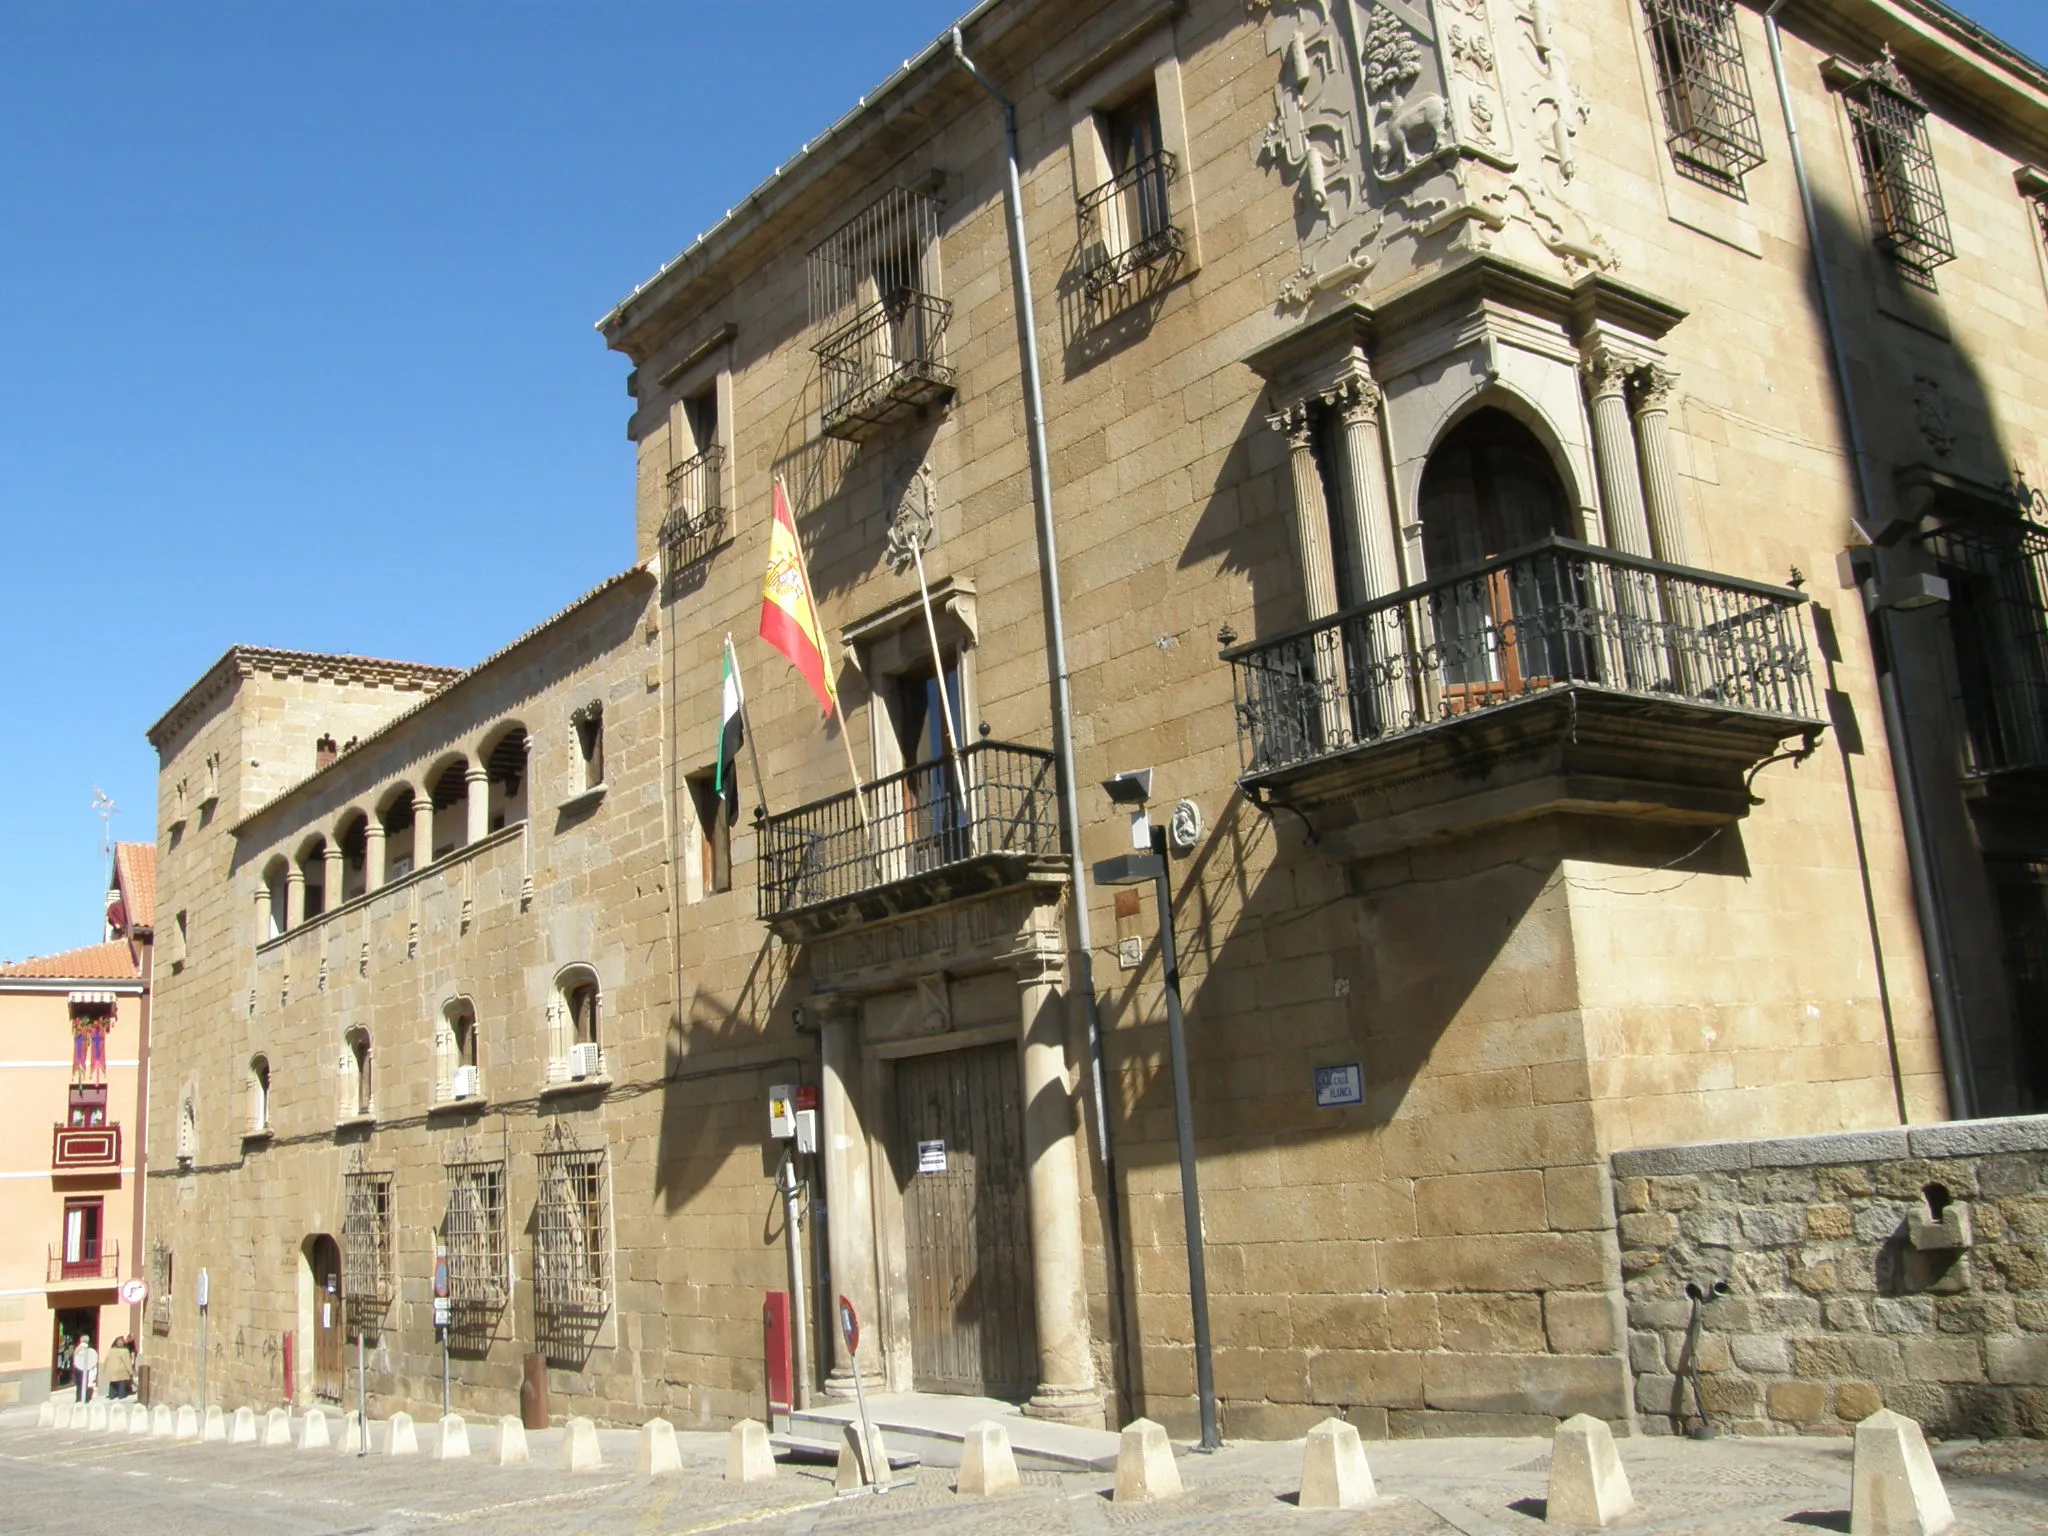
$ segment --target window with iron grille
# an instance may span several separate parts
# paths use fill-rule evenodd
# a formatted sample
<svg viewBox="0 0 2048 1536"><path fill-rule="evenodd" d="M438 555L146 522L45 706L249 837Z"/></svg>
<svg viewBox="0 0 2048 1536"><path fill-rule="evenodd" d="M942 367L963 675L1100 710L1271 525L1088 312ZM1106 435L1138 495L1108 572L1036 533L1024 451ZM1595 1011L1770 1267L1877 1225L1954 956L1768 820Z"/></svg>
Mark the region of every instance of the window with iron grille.
<svg viewBox="0 0 2048 1536"><path fill-rule="evenodd" d="M359 1171L346 1174L342 1239L344 1292L350 1316L350 1332L373 1332L391 1302L394 1288L392 1174Z"/></svg>
<svg viewBox="0 0 2048 1536"><path fill-rule="evenodd" d="M167 1336L171 1332L174 1265L172 1250L164 1244L156 1243L151 1252L149 1284L151 1291L151 1328L156 1335Z"/></svg>
<svg viewBox="0 0 2048 1536"><path fill-rule="evenodd" d="M535 1220L534 1287L537 1337L545 1353L556 1359L580 1359L587 1350L612 1303L610 1196L607 1153L560 1147L538 1155L539 1191Z"/></svg>
<svg viewBox="0 0 2048 1536"><path fill-rule="evenodd" d="M952 397L954 374L946 359L946 333L952 307L940 294L937 201L920 190L896 187L811 250L807 262L811 320L823 387L821 429L825 435L857 441Z"/></svg>
<svg viewBox="0 0 2048 1536"><path fill-rule="evenodd" d="M1926 283L1934 268L1956 257L1926 125L1928 107L1901 72L1888 47L1878 63L1842 87L1860 160L1876 243L1907 273Z"/></svg>
<svg viewBox="0 0 2048 1536"><path fill-rule="evenodd" d="M1692 178L1739 196L1743 175L1766 160L1736 24L1734 0L1643 0L1669 147L1678 170Z"/></svg>
<svg viewBox="0 0 2048 1536"><path fill-rule="evenodd" d="M506 1164L503 1160L450 1162L445 1166L447 1184L443 1229L448 1261L449 1296L459 1329L464 1311L493 1311L504 1306L509 1292L506 1232Z"/></svg>
<svg viewBox="0 0 2048 1536"><path fill-rule="evenodd" d="M2025 519L1944 527L1922 539L1951 590L1946 617L1955 657L1966 772L1979 776L2048 768L2048 531Z"/></svg>

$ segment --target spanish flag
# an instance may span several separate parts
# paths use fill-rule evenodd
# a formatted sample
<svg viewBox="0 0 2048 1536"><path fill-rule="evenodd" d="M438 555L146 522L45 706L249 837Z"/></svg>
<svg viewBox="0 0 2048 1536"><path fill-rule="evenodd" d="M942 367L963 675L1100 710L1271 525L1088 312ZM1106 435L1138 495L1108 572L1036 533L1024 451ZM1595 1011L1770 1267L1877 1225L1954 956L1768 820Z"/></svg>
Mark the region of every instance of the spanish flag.
<svg viewBox="0 0 2048 1536"><path fill-rule="evenodd" d="M824 653L821 624L817 614L801 547L780 478L773 481L773 517L759 631L761 637L783 653L811 686L828 720L836 711L836 693Z"/></svg>

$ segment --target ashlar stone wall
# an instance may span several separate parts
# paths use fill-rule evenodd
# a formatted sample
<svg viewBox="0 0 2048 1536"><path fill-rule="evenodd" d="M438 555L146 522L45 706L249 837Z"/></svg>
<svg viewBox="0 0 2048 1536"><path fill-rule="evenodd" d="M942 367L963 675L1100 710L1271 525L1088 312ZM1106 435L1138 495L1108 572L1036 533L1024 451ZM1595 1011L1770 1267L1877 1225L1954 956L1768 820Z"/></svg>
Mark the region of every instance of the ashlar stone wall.
<svg viewBox="0 0 2048 1536"><path fill-rule="evenodd" d="M1881 1407L1904 1412L1938 1436L2048 1436L2048 1115L1851 1133L1633 1150L1612 1157L1636 1406L1646 1433L1675 1433L1697 1422L1689 1370L1697 1363L1700 1401L1716 1426L1743 1433L1841 1433ZM1710 1295L1717 1281L1728 1290L1705 1304L1697 1345L1688 1344L1689 1284Z"/></svg>

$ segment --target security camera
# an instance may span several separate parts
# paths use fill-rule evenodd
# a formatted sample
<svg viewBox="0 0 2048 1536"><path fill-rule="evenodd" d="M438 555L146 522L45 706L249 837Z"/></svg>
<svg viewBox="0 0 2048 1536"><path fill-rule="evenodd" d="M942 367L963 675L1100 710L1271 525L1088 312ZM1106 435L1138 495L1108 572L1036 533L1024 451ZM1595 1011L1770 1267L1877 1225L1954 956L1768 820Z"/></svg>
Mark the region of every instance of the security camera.
<svg viewBox="0 0 2048 1536"><path fill-rule="evenodd" d="M1153 770L1149 768L1120 773L1102 782L1102 787L1113 803L1127 805L1142 805L1149 801Z"/></svg>

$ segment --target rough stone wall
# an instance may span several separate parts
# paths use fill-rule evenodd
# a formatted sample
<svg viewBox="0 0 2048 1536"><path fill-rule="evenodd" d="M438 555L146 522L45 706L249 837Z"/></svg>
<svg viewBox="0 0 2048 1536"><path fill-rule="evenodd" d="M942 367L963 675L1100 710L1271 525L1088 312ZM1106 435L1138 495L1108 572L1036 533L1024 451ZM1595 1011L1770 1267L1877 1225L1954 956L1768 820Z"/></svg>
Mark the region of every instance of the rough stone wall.
<svg viewBox="0 0 2048 1536"><path fill-rule="evenodd" d="M1692 1422L1687 1287L1725 1282L1729 1293L1706 1306L1696 1353L1703 1406L1719 1427L1743 1433L1843 1433L1879 1407L1904 1412L1938 1436L2048 1435L2048 1117L2022 1117L1845 1134L1647 1149L1615 1154L1613 1164L1636 1404L1645 1431L1668 1434Z"/></svg>

